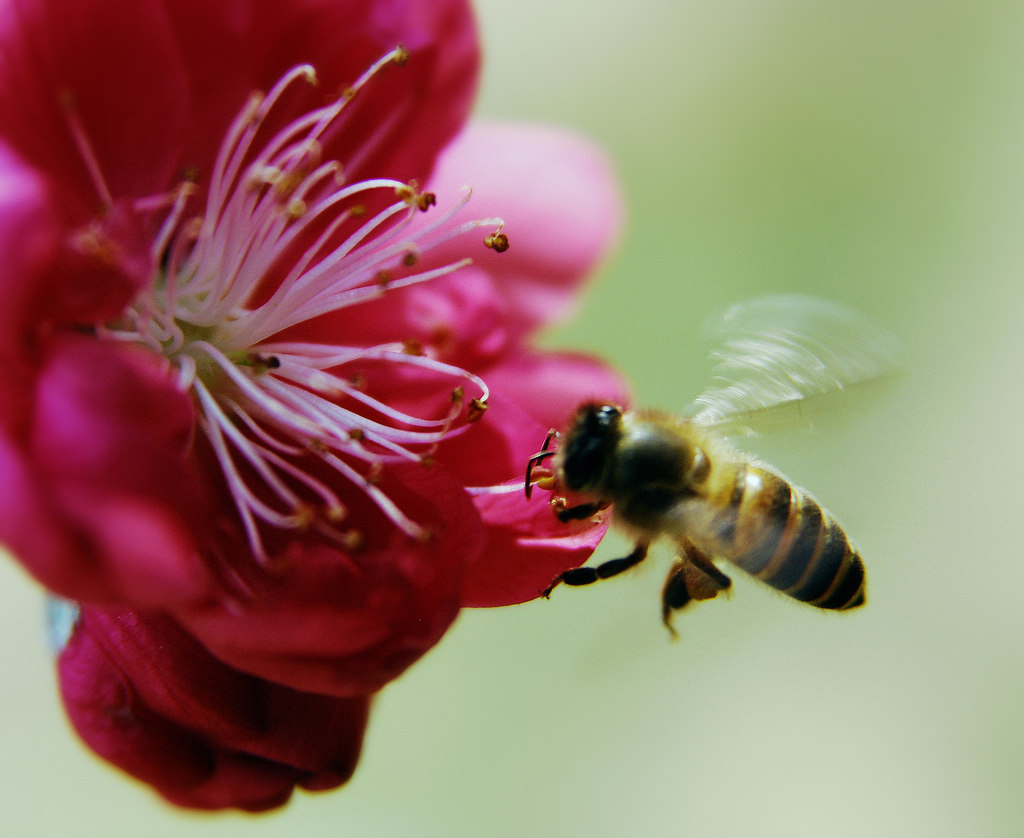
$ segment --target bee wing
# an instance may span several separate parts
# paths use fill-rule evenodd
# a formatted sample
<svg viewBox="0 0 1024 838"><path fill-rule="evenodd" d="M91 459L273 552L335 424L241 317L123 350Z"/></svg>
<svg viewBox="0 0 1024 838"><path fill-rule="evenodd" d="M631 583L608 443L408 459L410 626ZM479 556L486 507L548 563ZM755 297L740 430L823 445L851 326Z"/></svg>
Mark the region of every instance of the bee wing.
<svg viewBox="0 0 1024 838"><path fill-rule="evenodd" d="M758 298L731 307L710 326L717 348L711 353L713 384L696 399L690 411L694 422L734 434L751 433L773 424L812 424L812 414L833 396L896 371L901 348L896 338L858 312L831 302L807 296L789 295Z"/></svg>

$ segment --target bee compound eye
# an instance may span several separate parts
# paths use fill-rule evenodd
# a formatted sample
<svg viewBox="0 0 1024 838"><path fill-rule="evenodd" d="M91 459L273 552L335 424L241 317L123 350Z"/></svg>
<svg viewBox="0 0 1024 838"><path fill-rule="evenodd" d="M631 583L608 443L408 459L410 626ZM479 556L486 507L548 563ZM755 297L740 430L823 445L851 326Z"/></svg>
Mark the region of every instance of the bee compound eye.
<svg viewBox="0 0 1024 838"><path fill-rule="evenodd" d="M620 409L612 405L602 405L594 409L593 416L593 421L597 427L606 432L617 424L621 416Z"/></svg>

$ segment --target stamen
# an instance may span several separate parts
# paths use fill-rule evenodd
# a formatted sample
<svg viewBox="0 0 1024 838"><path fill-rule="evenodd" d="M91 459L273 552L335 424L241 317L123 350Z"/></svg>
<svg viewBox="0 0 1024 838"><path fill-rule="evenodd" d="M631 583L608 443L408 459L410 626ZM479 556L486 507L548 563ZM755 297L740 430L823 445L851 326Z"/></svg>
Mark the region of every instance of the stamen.
<svg viewBox="0 0 1024 838"><path fill-rule="evenodd" d="M474 398L469 404L467 411L467 422L474 423L483 418L484 414L488 408L488 404L485 400L478 398Z"/></svg>
<svg viewBox="0 0 1024 838"><path fill-rule="evenodd" d="M351 551L365 541L361 530L340 528L350 511L343 497L349 486L361 491L393 525L413 539L428 539L431 533L390 498L381 479L385 466L399 462L430 463L439 445L485 416L489 392L480 376L437 359L416 340L369 347L310 342L274 338L311 320L460 271L473 261L468 257L418 271L422 257L443 243L490 226L485 245L499 253L509 247L500 217L457 222L472 194L466 188L444 212L436 212L438 197L415 183L382 178L347 183L342 162L323 158L330 139L346 119L349 105L387 65L403 66L411 56L401 45L381 57L332 101L290 118L282 118L298 86L318 83L312 66L299 65L286 72L265 95L253 94L229 126L209 174L202 215L189 215L189 206L200 188L188 180L166 194L137 202L138 212L165 213L151 247L153 283L131 304L118 321L96 330L103 338L141 343L164 355L175 370L178 386L194 394L200 426L224 477L254 558L264 566L271 561L263 540L269 530L313 531ZM344 373L368 365L414 373L438 384L434 407L417 416L377 397L366 372ZM68 125L106 207L113 203L76 114L68 107ZM388 113L374 129L388 133L401 114ZM99 224L96 240L101 247L103 228ZM350 172L360 161L346 160Z"/></svg>
<svg viewBox="0 0 1024 838"><path fill-rule="evenodd" d="M195 192L195 184L185 180L177 189L172 192L173 200L171 210L164 221L151 249L151 257L155 264L169 251L169 246L178 228L182 218L188 201Z"/></svg>
<svg viewBox="0 0 1024 838"><path fill-rule="evenodd" d="M505 224L500 221L498 225L498 229L483 240L483 244L498 253L503 253L509 249L509 237L502 233L502 228Z"/></svg>
<svg viewBox="0 0 1024 838"><path fill-rule="evenodd" d="M73 141L84 164L102 205L105 210L111 209L114 204L113 197L103 176L101 167L79 117L74 95L71 91L67 89L61 97L66 122Z"/></svg>
<svg viewBox="0 0 1024 838"><path fill-rule="evenodd" d="M311 65L298 65L283 75L265 97L254 93L230 127L216 159L211 176L211 186L207 205L212 217L217 217L224 200L224 193L235 184L241 165L262 122L273 106L278 102L285 90L298 80L303 80L312 85L316 83L316 73ZM303 126L300 122L294 130L301 130ZM272 154L272 149L268 148L267 152Z"/></svg>

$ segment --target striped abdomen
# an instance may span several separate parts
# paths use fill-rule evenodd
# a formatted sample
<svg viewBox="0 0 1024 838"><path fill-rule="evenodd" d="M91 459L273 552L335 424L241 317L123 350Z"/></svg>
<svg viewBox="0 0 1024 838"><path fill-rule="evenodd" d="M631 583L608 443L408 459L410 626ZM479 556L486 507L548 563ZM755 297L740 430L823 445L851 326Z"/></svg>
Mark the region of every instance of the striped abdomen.
<svg viewBox="0 0 1024 838"><path fill-rule="evenodd" d="M775 588L793 597L821 608L848 609L865 602L865 573L861 558L842 529L817 502L779 476L759 466L737 463L728 466L716 482L717 490L708 500L717 510L707 543L696 543L711 554L725 558Z"/></svg>

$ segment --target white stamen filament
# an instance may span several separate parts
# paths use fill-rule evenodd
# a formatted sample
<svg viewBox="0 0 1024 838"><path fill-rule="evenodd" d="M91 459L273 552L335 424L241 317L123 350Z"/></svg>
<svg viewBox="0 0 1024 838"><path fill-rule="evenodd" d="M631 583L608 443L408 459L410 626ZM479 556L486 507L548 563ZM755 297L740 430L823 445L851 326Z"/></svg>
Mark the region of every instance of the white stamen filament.
<svg viewBox="0 0 1024 838"><path fill-rule="evenodd" d="M522 480L518 480L514 482L509 482L484 486L474 486L466 487L466 492L472 496L502 495L507 494L521 494L524 490L524 484Z"/></svg>
<svg viewBox="0 0 1024 838"><path fill-rule="evenodd" d="M110 190L102 173L102 169L89 141L88 136L78 115L73 95L69 91L63 94L65 101L65 116L71 136L88 172L94 188L103 206L108 209L112 207L114 203Z"/></svg>

